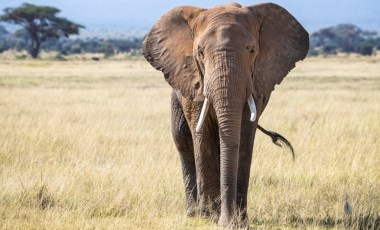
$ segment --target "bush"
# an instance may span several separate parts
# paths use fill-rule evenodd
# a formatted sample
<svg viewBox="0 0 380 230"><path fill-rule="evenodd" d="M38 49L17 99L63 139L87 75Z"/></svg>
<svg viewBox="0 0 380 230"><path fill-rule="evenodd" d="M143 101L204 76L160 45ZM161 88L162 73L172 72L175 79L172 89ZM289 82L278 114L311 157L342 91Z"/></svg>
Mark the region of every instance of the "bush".
<svg viewBox="0 0 380 230"><path fill-rule="evenodd" d="M337 54L337 46L328 44L327 44L323 46L322 49L323 54Z"/></svg>
<svg viewBox="0 0 380 230"><path fill-rule="evenodd" d="M373 44L366 42L365 42L358 44L355 48L355 52L360 54L369 56L373 54L374 48Z"/></svg>
<svg viewBox="0 0 380 230"><path fill-rule="evenodd" d="M0 39L0 53L1 53L9 49L9 46L7 42L5 41L1 41Z"/></svg>

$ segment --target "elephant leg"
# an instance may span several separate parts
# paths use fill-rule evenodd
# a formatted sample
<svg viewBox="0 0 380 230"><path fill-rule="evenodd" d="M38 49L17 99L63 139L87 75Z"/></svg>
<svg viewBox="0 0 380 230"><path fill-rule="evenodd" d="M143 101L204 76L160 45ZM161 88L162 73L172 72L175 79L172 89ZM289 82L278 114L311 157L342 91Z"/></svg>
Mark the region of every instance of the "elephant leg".
<svg viewBox="0 0 380 230"><path fill-rule="evenodd" d="M196 133L195 128L199 118L202 103L183 100L183 107L192 131L195 159L196 175L198 206L200 215L214 217L216 219L219 213L220 195L220 181L219 158L219 149L218 128L216 124L215 112L212 107L209 109L208 114L200 131Z"/></svg>
<svg viewBox="0 0 380 230"><path fill-rule="evenodd" d="M199 118L202 103L198 102L195 102L182 98L182 107L192 133L195 159L197 196L198 210L200 215L204 216L208 216L216 219L219 214L220 204L220 176L219 157L220 153L219 148L219 136L215 112L213 108L209 108L208 114L200 131L196 133L195 128Z"/></svg>
<svg viewBox="0 0 380 230"><path fill-rule="evenodd" d="M241 133L239 153L238 173L237 188L237 206L239 209L241 219L244 223L247 219L247 195L249 182L251 161L255 134L258 121L252 122L250 120L250 111L248 105L246 105L243 111L241 127Z"/></svg>
<svg viewBox="0 0 380 230"><path fill-rule="evenodd" d="M172 110L171 125L172 133L175 144L180 156L185 190L186 200L186 208L188 216L194 216L196 212L197 203L197 191L196 174L194 152L192 136L187 122L184 115L181 103L180 96L173 91L171 101L171 112Z"/></svg>
<svg viewBox="0 0 380 230"><path fill-rule="evenodd" d="M220 184L219 149L219 145L217 133L218 133L217 128L210 125L204 125L200 133L195 133L194 143L195 161L196 165L198 196L198 203L201 214L202 215L208 216L216 220L220 212ZM211 118L206 118L205 124L211 124L206 120Z"/></svg>

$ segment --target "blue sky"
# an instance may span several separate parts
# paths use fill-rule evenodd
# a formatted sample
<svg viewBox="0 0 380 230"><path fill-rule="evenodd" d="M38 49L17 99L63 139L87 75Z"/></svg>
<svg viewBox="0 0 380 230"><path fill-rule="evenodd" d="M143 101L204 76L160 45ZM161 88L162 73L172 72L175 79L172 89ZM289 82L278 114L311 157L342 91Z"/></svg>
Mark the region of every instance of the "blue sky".
<svg viewBox="0 0 380 230"><path fill-rule="evenodd" d="M161 15L173 7L183 5L192 5L207 8L220 4L226 3L231 1L209 0L194 0L192 1L176 0L159 1L157 0L64 0L0 0L0 7L1 13L4 8L18 6L25 2L40 5L54 6L62 10L60 16L62 16L86 26L88 31L108 32L114 30L120 33L132 31L148 30ZM331 26L340 23L352 23L357 25L364 29L380 31L380 0L285 0L272 0L276 3L282 6L294 15L309 32L313 32L323 27ZM243 5L252 5L263 1L246 0L236 1Z"/></svg>

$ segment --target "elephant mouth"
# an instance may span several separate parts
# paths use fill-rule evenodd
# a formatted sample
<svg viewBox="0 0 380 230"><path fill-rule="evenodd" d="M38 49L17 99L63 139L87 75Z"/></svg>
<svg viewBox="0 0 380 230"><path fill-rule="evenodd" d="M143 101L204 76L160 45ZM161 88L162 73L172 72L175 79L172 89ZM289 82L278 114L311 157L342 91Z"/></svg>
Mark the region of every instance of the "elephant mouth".
<svg viewBox="0 0 380 230"><path fill-rule="evenodd" d="M206 116L209 108L210 103L207 97L205 97L201 111L196 128L196 132L200 132L200 131L202 127ZM257 117L257 113L256 104L252 95L251 94L248 98L247 102L249 106L251 112L250 121L253 122L255 121Z"/></svg>

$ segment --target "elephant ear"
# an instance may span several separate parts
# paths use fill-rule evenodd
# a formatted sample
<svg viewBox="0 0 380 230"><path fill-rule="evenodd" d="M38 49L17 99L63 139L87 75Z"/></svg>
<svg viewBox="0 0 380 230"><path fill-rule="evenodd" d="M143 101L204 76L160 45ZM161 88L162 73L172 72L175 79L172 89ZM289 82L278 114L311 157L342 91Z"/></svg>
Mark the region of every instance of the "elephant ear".
<svg viewBox="0 0 380 230"><path fill-rule="evenodd" d="M259 98L263 96L266 104L269 99L269 97L276 84L280 84L282 80L295 66L296 62L305 58L309 48L309 37L308 33L296 19L287 11L283 8L273 3L268 3L264 4L260 4L248 7L251 11L254 17L258 20L259 26L259 53L256 59L253 75L254 81L255 96Z"/></svg>
<svg viewBox="0 0 380 230"><path fill-rule="evenodd" d="M143 55L152 66L156 69L163 72L165 79L171 86L174 90L179 90L184 97L196 100L200 100L203 98L201 77L193 57L193 35L189 24L203 10L199 8L188 6L184 6L175 8L166 13L157 21L143 42Z"/></svg>

